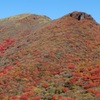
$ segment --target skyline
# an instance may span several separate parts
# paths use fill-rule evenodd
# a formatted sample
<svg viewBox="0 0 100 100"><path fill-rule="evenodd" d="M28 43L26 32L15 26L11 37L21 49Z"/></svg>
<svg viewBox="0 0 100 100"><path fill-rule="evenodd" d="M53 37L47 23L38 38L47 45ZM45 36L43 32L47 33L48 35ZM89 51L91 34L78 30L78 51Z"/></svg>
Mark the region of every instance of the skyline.
<svg viewBox="0 0 100 100"><path fill-rule="evenodd" d="M81 0L74 1L70 0L71 1L59 0L42 0L44 1L40 0L27 0L23 1L17 0L12 1L10 0L4 0L0 2L1 6L0 4L0 10L1 14L0 15L0 19L5 18L12 16L18 15L19 14L28 13L40 15L45 15L49 17L54 20L55 19L59 18L74 11L79 11L84 12L91 15L99 24L100 22L100 17L99 19L100 15L99 10L100 8L99 3L100 5L100 1L98 0L93 1L93 0L91 2L86 0L79 1Z"/></svg>

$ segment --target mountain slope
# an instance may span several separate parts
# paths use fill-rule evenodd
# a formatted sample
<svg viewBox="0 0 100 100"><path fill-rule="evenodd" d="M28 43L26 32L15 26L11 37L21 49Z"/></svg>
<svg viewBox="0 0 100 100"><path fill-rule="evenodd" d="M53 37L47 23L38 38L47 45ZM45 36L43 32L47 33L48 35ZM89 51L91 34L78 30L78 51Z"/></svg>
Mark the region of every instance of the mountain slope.
<svg viewBox="0 0 100 100"><path fill-rule="evenodd" d="M31 31L29 32L33 31L32 32L36 31L39 27L41 27L45 24L50 21L50 18L49 18L45 16L41 16L33 14L19 14L21 15L14 16L4 19L0 20L0 34L3 38L4 36L7 37L13 37L13 39L15 35L15 39L17 34L18 36L19 32L21 36L21 33L24 33L24 31ZM2 39L0 36L0 41Z"/></svg>
<svg viewBox="0 0 100 100"><path fill-rule="evenodd" d="M54 20L50 20L48 17L29 14L24 14L13 17L8 18L0 21L0 69L1 67L0 76L0 100L8 100L8 98L11 100L28 100L30 98L29 100L72 100L90 100L88 99L95 100L93 99L99 100L100 96L100 40L100 25L89 15L83 12L73 12L58 19Z"/></svg>
<svg viewBox="0 0 100 100"><path fill-rule="evenodd" d="M6 62L6 58L4 59L5 56L12 55L13 57L14 52L18 50L16 49L21 46L19 45L28 45L29 37L28 39L29 35L33 35L31 33L35 32L37 30L43 26L51 20L49 18L45 16L41 16L29 14L20 14L22 15L18 15L14 17L10 17L2 20L0 22L0 40L1 44L0 46L1 50L0 55L1 59L0 57L1 63L0 61L0 66L5 66L4 62L5 64ZM14 47L9 48L10 44L11 46L13 41L17 42L15 43ZM8 40L8 44L4 42L7 42ZM11 61L12 64L11 60L9 63L8 61L8 65ZM4 56L1 55L6 55Z"/></svg>

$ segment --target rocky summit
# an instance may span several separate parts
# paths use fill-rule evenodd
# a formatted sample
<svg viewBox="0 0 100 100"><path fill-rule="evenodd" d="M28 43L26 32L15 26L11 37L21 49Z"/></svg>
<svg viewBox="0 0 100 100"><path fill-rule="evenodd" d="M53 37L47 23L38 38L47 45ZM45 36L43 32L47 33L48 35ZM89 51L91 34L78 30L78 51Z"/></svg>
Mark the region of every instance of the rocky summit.
<svg viewBox="0 0 100 100"><path fill-rule="evenodd" d="M95 21L92 16L84 12L75 11L64 16L60 18L53 20L46 16L27 13L9 17L4 19L0 19L0 100L100 100L100 24Z"/></svg>

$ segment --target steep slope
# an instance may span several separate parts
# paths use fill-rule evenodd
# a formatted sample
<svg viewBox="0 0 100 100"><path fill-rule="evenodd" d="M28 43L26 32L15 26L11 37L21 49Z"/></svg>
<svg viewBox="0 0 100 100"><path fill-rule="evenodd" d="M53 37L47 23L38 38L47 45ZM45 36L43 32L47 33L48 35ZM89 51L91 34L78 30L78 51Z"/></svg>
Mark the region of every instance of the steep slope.
<svg viewBox="0 0 100 100"><path fill-rule="evenodd" d="M83 12L73 12L60 18L55 20L50 20L48 17L29 14L24 14L13 17L8 18L0 21L0 65L1 69L0 74L0 99L3 100L41 100L95 100L93 99L100 100L100 40L100 25L89 15Z"/></svg>

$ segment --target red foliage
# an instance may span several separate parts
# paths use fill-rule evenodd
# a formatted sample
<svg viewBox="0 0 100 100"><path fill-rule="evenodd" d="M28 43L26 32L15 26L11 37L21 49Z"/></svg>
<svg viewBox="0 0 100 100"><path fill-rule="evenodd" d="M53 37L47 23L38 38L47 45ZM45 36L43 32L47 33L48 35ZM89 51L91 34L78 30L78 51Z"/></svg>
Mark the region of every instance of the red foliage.
<svg viewBox="0 0 100 100"><path fill-rule="evenodd" d="M70 89L66 88L62 88L64 89L62 90L64 93L68 91Z"/></svg>
<svg viewBox="0 0 100 100"><path fill-rule="evenodd" d="M69 80L68 83L71 84L76 83L74 82L78 81L78 78L73 78Z"/></svg>
<svg viewBox="0 0 100 100"><path fill-rule="evenodd" d="M47 84L43 84L43 87L46 88L50 85Z"/></svg>
<svg viewBox="0 0 100 100"><path fill-rule="evenodd" d="M100 91L93 91L93 92L96 96L100 97Z"/></svg>
<svg viewBox="0 0 100 100"><path fill-rule="evenodd" d="M27 100L28 96L27 94L23 94L20 98L20 100Z"/></svg>
<svg viewBox="0 0 100 100"><path fill-rule="evenodd" d="M54 94L51 99L52 100L56 100L57 99L57 95L55 94Z"/></svg>
<svg viewBox="0 0 100 100"><path fill-rule="evenodd" d="M75 66L69 66L70 69L75 69Z"/></svg>

